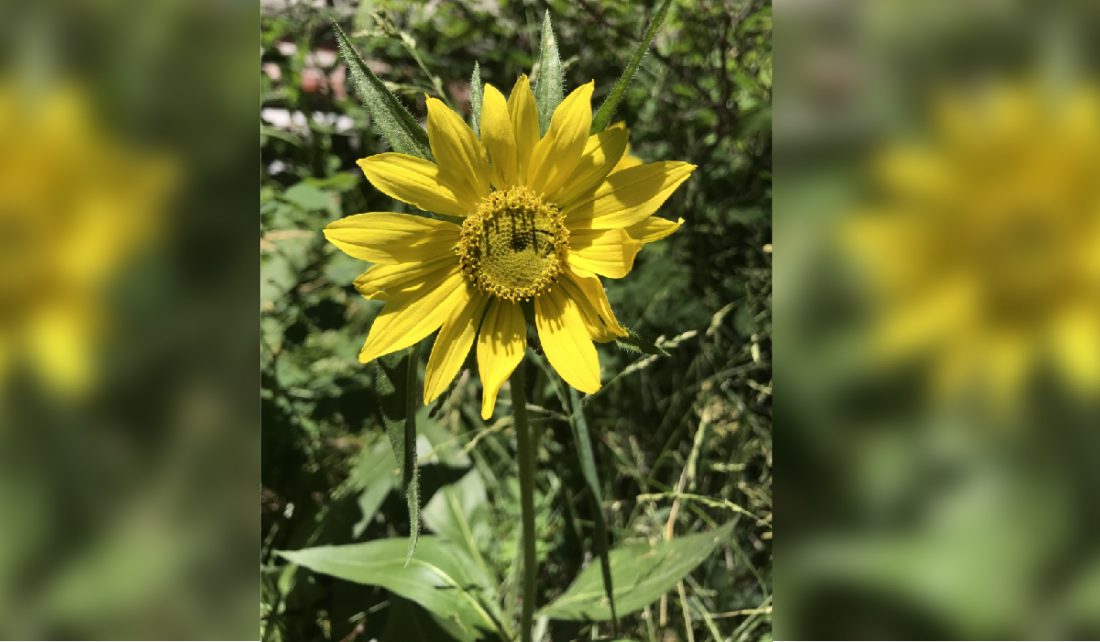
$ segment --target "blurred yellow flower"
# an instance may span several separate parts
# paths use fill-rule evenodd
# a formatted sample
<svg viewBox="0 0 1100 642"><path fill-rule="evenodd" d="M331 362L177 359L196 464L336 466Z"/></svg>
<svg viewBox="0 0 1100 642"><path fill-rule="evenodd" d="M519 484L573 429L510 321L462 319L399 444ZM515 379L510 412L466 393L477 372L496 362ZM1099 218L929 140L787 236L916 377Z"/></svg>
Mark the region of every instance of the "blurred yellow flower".
<svg viewBox="0 0 1100 642"><path fill-rule="evenodd" d="M893 359L923 356L934 366L933 392L940 395L972 392L1007 408L1035 376L1050 371L1083 396L1100 394L1100 94L1095 86L1082 86L1055 98L1035 84L1021 83L968 93L959 92L941 96L934 111L935 137L926 143L892 148L880 157L877 176L884 198L876 211L861 215L844 228L846 244L864 262L874 295L877 324L874 344L880 356Z"/></svg>
<svg viewBox="0 0 1100 642"><path fill-rule="evenodd" d="M433 98L427 98L429 143L436 163L397 153L385 153L360 160L358 164L376 189L422 210L456 218L456 222L395 213L359 213L334 222L325 229L326 238L348 255L377 264L355 280L361 295L386 301L359 356L361 363L408 347L440 329L427 364L424 392L426 404L441 394L456 376L476 338L478 367L483 385L482 418L490 418L500 388L523 358L526 342L525 302L530 302L535 326L548 361L571 386L591 394L600 388L600 369L594 342L606 342L628 334L615 318L598 277L624 278L642 245L669 236L681 223L651 216L696 167L684 162L642 163L627 153L627 129L620 123L590 137L592 82L575 89L555 111L546 134L541 137L536 104L526 76L520 77L507 100L495 87L485 84L479 139L458 115Z"/></svg>
<svg viewBox="0 0 1100 642"><path fill-rule="evenodd" d="M0 385L16 362L26 360L46 383L59 393L72 394L86 390L92 382L94 347L108 320L101 289L138 242L146 238L153 229L153 207L161 201L170 174L165 163L133 153L114 140L91 115L86 98L77 86L35 87L0 81Z"/></svg>

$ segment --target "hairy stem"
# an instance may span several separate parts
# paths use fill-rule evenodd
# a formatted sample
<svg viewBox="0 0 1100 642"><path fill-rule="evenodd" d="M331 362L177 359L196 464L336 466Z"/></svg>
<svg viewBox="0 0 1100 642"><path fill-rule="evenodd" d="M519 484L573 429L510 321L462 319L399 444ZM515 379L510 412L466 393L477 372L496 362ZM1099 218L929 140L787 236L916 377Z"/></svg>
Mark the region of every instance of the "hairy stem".
<svg viewBox="0 0 1100 642"><path fill-rule="evenodd" d="M521 628L521 641L531 642L535 595L535 586L537 567L536 555L534 497L535 471L535 454L527 419L524 364L521 362L511 377L511 393L515 428L517 436L521 501L523 562L523 582Z"/></svg>

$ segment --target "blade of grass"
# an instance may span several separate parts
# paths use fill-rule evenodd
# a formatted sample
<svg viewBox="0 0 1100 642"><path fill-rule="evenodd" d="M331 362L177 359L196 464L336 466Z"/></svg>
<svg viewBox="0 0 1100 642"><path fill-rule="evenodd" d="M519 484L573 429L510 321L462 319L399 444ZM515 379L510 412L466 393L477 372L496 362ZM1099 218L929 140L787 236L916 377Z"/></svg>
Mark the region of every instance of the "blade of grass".
<svg viewBox="0 0 1100 642"><path fill-rule="evenodd" d="M666 17L673 0L664 0L650 22L641 40L631 56L622 74L594 116L591 132L596 133L602 132L610 123L627 87L633 78L639 65L661 25Z"/></svg>
<svg viewBox="0 0 1100 642"><path fill-rule="evenodd" d="M609 553L609 544L603 508L603 500L589 432L581 401L578 392L570 386L569 390L572 412L571 423L583 474L592 496L594 505L594 522L597 552L600 560L603 581L611 612L613 632L618 637L618 621L615 605Z"/></svg>

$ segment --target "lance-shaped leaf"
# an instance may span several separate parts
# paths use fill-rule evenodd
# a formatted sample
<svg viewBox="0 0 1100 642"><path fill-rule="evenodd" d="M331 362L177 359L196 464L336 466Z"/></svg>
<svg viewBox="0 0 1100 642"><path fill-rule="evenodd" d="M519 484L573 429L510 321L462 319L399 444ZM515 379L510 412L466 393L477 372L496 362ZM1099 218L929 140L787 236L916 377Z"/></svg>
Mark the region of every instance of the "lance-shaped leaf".
<svg viewBox="0 0 1100 642"><path fill-rule="evenodd" d="M602 132L610 123L626 89L633 78L644 56L657 32L667 15L671 5L671 0L664 0L651 20L638 45L635 49L621 75L607 97L594 115L591 132L596 133Z"/></svg>
<svg viewBox="0 0 1100 642"><path fill-rule="evenodd" d="M554 111L563 99L563 71L556 39L552 29L549 11L545 11L542 27L537 77L534 89L534 94L539 115L540 129L543 136L547 131Z"/></svg>
<svg viewBox="0 0 1100 642"><path fill-rule="evenodd" d="M354 49L345 33L336 22L332 23L340 53L346 63L355 89L372 118L374 125L394 151L412 155L427 159L432 159L427 134L394 94L388 90L382 82L368 67L358 52Z"/></svg>
<svg viewBox="0 0 1100 642"><path fill-rule="evenodd" d="M470 121L470 125L475 134L480 135L480 117L483 99L483 86L481 78L479 63L475 61L475 65L472 74L470 82L470 100L471 106Z"/></svg>
<svg viewBox="0 0 1100 642"><path fill-rule="evenodd" d="M619 615L635 612L656 601L707 558L723 540L727 539L732 528L732 522L725 526L709 532L698 533L650 545L645 543L627 545L614 549L610 555L616 605ZM596 564L590 564L580 574L566 592L540 611L539 615L553 619L606 621L611 618L609 603L605 596L600 572Z"/></svg>
<svg viewBox="0 0 1100 642"><path fill-rule="evenodd" d="M410 561L416 549L420 528L419 472L417 464L416 445L417 369L417 345L406 350L371 362L378 405L395 458L402 471L401 486L406 496L409 515L409 536L406 563Z"/></svg>
<svg viewBox="0 0 1100 642"><path fill-rule="evenodd" d="M317 572L360 584L380 586L420 605L433 614L438 624L457 640L470 642L486 637L486 633L501 636L501 618L493 582L461 548L443 539L427 536L421 539L416 556L406 565L402 560L405 540L394 538L341 546L326 546L278 553L285 559Z"/></svg>

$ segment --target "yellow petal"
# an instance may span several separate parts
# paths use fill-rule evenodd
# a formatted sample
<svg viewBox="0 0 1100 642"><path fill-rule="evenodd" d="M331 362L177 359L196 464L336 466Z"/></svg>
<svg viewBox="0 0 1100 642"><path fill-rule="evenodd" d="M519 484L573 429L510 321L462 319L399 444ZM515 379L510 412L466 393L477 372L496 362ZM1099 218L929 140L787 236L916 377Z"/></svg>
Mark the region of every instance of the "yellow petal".
<svg viewBox="0 0 1100 642"><path fill-rule="evenodd" d="M440 395L450 384L460 370L473 343L488 298L474 289L464 289L466 300L455 307L452 315L445 320L435 340L426 368L424 387L424 403L428 404Z"/></svg>
<svg viewBox="0 0 1100 642"><path fill-rule="evenodd" d="M570 244L567 260L571 266L611 278L621 278L626 276L632 268L634 260L643 244L631 238L623 229L599 230L582 229L571 231Z"/></svg>
<svg viewBox="0 0 1100 642"><path fill-rule="evenodd" d="M642 165L644 161L631 153L631 146L628 144L624 152L612 171L613 173L636 166Z"/></svg>
<svg viewBox="0 0 1100 642"><path fill-rule="evenodd" d="M458 241L460 228L453 223L412 215L392 213L375 212L352 215L330 223L324 230L325 237L339 249L352 257L376 263L399 263L429 261L450 253Z"/></svg>
<svg viewBox="0 0 1100 642"><path fill-rule="evenodd" d="M444 270L449 270L458 259L453 255L444 255L437 258L421 263L376 264L355 279L354 286L361 295L368 299L384 299L395 292L423 282L428 275Z"/></svg>
<svg viewBox="0 0 1100 642"><path fill-rule="evenodd" d="M96 316L95 311L76 302L39 311L30 324L27 345L39 374L57 391L64 394L78 394L85 391L93 384Z"/></svg>
<svg viewBox="0 0 1100 642"><path fill-rule="evenodd" d="M527 180L529 163L531 155L540 138L539 120L536 104L527 75L521 75L517 80L508 98L508 108L510 117L514 130L514 138L516 145L518 181L525 184Z"/></svg>
<svg viewBox="0 0 1100 642"><path fill-rule="evenodd" d="M589 82L570 93L555 110L546 134L534 147L528 170L528 184L535 192L547 195L555 193L576 168L588 140L592 117L591 98L595 82Z"/></svg>
<svg viewBox="0 0 1100 642"><path fill-rule="evenodd" d="M556 194L552 195L549 199L560 207L566 207L597 189L619 160L627 145L627 130L621 122L603 131L589 137L578 165Z"/></svg>
<svg viewBox="0 0 1100 642"><path fill-rule="evenodd" d="M489 419L495 407L499 390L521 361L526 347L526 325L520 304L500 299L494 299L490 305L478 335L477 355L479 371L483 386L483 403L481 413L482 419Z"/></svg>
<svg viewBox="0 0 1100 642"><path fill-rule="evenodd" d="M466 192L478 201L489 193L488 166L482 145L465 121L438 99L428 97L426 101L428 114L428 132L430 147L440 169L441 177L444 182Z"/></svg>
<svg viewBox="0 0 1100 642"><path fill-rule="evenodd" d="M627 330L619 323L612 310L603 287L596 275L568 269L560 283L568 296L578 303L590 334L595 341L608 342L618 337L628 336Z"/></svg>
<svg viewBox="0 0 1100 642"><path fill-rule="evenodd" d="M389 196L425 211L455 216L464 216L476 208L477 198L467 190L446 183L436 163L404 154L389 152L358 160L357 164L374 187Z"/></svg>
<svg viewBox="0 0 1100 642"><path fill-rule="evenodd" d="M453 314L454 308L468 300L467 282L456 265L450 273L444 273L443 278L436 282L425 283L424 287L401 291L389 299L374 322L359 357L360 363L366 363L376 358L411 346L438 329L446 318Z"/></svg>
<svg viewBox="0 0 1100 642"><path fill-rule="evenodd" d="M488 152L492 163L492 182L497 188L501 189L515 185L518 181L515 134L509 114L507 101L495 87L486 82L483 94L483 105L481 115L481 140Z"/></svg>
<svg viewBox="0 0 1100 642"><path fill-rule="evenodd" d="M606 229L628 227L643 220L657 210L679 185L687 179L697 166L677 161L664 161L642 165L611 174L592 195L564 209L567 225Z"/></svg>
<svg viewBox="0 0 1100 642"><path fill-rule="evenodd" d="M579 307L560 286L554 288L535 299L535 310L536 324L541 344L549 362L565 381L578 390L591 394L600 389L600 371L597 353Z"/></svg>
<svg viewBox="0 0 1100 642"><path fill-rule="evenodd" d="M655 216L651 216L626 228L627 233L633 238L644 244L646 244L658 241L670 235L676 231L685 223L683 218L673 221Z"/></svg>

